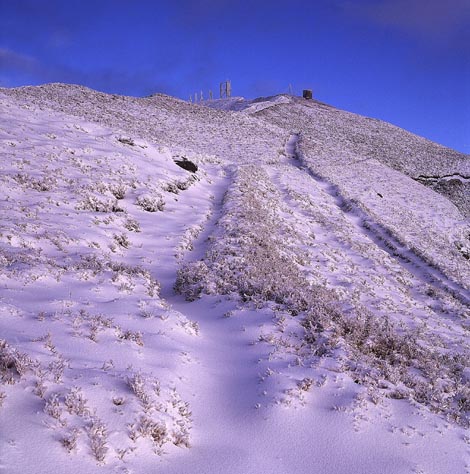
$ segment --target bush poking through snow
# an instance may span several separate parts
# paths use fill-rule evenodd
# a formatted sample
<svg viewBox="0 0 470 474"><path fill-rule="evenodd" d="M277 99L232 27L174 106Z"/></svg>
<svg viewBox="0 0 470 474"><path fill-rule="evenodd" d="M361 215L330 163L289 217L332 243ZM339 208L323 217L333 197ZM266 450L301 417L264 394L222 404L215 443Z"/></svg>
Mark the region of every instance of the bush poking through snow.
<svg viewBox="0 0 470 474"><path fill-rule="evenodd" d="M128 231L137 233L141 231L139 222L136 220L132 218L127 218L124 224L124 226Z"/></svg>
<svg viewBox="0 0 470 474"><path fill-rule="evenodd" d="M79 438L80 431L76 429L73 429L72 431L62 438L61 443L68 452L70 453L76 450L77 446L78 436Z"/></svg>
<svg viewBox="0 0 470 474"><path fill-rule="evenodd" d="M127 189L125 185L123 184L112 184L109 186L109 190L114 197L118 200L121 200L125 198L126 193Z"/></svg>
<svg viewBox="0 0 470 474"><path fill-rule="evenodd" d="M177 277L174 288L177 293L183 294L188 301L194 301L205 291L210 291L208 277L209 273L209 269L207 265L204 261L195 261L197 262L192 262L185 265L178 271Z"/></svg>
<svg viewBox="0 0 470 474"><path fill-rule="evenodd" d="M0 339L0 373L1 381L8 384L13 384L15 383L30 370L32 370L38 365L26 354L20 352L13 348L4 340Z"/></svg>
<svg viewBox="0 0 470 474"><path fill-rule="evenodd" d="M299 390L307 392L308 391L309 391L313 383L313 380L310 378L306 377L298 382L297 387L298 385Z"/></svg>
<svg viewBox="0 0 470 474"><path fill-rule="evenodd" d="M48 415L60 422L63 426L67 423L61 418L63 410L60 403L59 394L55 393L45 400L44 412Z"/></svg>
<svg viewBox="0 0 470 474"><path fill-rule="evenodd" d="M127 381L128 384L135 396L138 398L145 410L151 409L152 403L151 398L146 388L146 380L142 374L143 373L135 373L133 376L128 378Z"/></svg>
<svg viewBox="0 0 470 474"><path fill-rule="evenodd" d="M2 408L4 401L6 398L6 394L4 392L0 392L0 408Z"/></svg>
<svg viewBox="0 0 470 474"><path fill-rule="evenodd" d="M191 447L190 440L190 434L188 430L184 428L180 428L180 430L172 433L173 438L173 442L176 446L189 448Z"/></svg>
<svg viewBox="0 0 470 474"><path fill-rule="evenodd" d="M116 243L116 244L125 249L127 249L130 247L131 243L128 237L125 233L121 233L123 234L114 234L113 238Z"/></svg>
<svg viewBox="0 0 470 474"><path fill-rule="evenodd" d="M149 418L143 416L140 420L138 428L138 432L140 436L148 438L152 441L156 448L161 448L168 440L168 431L165 423L161 422L156 422Z"/></svg>
<svg viewBox="0 0 470 474"><path fill-rule="evenodd" d="M136 332L128 330L124 331L120 329L118 331L118 338L121 340L131 341L140 346L144 346L143 337L141 332L140 331L136 331Z"/></svg>
<svg viewBox="0 0 470 474"><path fill-rule="evenodd" d="M89 211L101 213L119 213L124 211L119 205L117 199L105 198L99 198L95 196L91 195L87 195L76 207L77 210Z"/></svg>
<svg viewBox="0 0 470 474"><path fill-rule="evenodd" d="M84 397L81 389L77 387L73 387L65 397L64 402L65 406L70 414L74 414L79 416L86 417L90 415L90 411L87 405L87 401Z"/></svg>
<svg viewBox="0 0 470 474"><path fill-rule="evenodd" d="M138 197L135 203L145 211L150 212L164 211L165 203L163 199L160 195L150 195L146 194L148 195L143 195Z"/></svg>
<svg viewBox="0 0 470 474"><path fill-rule="evenodd" d="M108 434L106 425L98 418L93 418L87 428L87 432L90 443L90 447L93 455L98 462L103 463L105 459L106 455L108 451L107 440Z"/></svg>

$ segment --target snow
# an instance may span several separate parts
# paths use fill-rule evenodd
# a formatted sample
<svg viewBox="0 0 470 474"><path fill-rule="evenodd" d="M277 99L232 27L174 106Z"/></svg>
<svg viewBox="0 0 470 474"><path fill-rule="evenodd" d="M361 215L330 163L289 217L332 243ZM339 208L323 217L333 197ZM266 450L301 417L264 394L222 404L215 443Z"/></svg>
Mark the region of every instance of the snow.
<svg viewBox="0 0 470 474"><path fill-rule="evenodd" d="M196 105L159 95L141 99L102 94L82 87L54 84L38 87L0 90L1 209L0 246L0 473L127 473L385 473L470 473L469 402L470 398L469 337L470 228L468 218L450 199L415 181L420 176L468 176L469 158L383 123L339 111L323 104L282 96L249 101L239 98ZM184 157L199 167L193 174L174 163Z"/></svg>

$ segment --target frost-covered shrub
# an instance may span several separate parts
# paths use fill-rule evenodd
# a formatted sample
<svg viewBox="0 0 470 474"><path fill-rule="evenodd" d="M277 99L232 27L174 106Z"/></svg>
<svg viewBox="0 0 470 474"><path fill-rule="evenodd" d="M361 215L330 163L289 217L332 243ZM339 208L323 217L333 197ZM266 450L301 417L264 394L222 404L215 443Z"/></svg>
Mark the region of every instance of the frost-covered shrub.
<svg viewBox="0 0 470 474"><path fill-rule="evenodd" d="M112 184L109 186L109 190L114 197L118 200L121 200L125 198L126 193L127 189L125 185L121 183L122 184Z"/></svg>
<svg viewBox="0 0 470 474"><path fill-rule="evenodd" d="M37 179L26 174L18 173L13 177L17 183L23 186L23 187L33 189L37 191L43 192L52 190L55 185L57 184L57 180L49 176L46 176L40 179Z"/></svg>
<svg viewBox="0 0 470 474"><path fill-rule="evenodd" d="M77 210L86 210L94 212L107 213L114 213L123 212L123 210L119 205L117 199L105 198L99 198L95 196L91 195L87 195L76 207Z"/></svg>
<svg viewBox="0 0 470 474"><path fill-rule="evenodd" d="M457 249L460 253L465 259L470 260L470 229L467 228L465 231L461 231L459 236L458 234L457 239L459 239L455 241L455 245Z"/></svg>
<svg viewBox="0 0 470 474"><path fill-rule="evenodd" d="M200 261L190 263L179 269L175 285L175 291L184 295L188 301L193 301L198 298L203 291L208 291L208 283L207 279L209 274L209 270L205 262Z"/></svg>
<svg viewBox="0 0 470 474"><path fill-rule="evenodd" d="M62 381L62 376L63 378L64 371L69 365L68 361L66 360L61 356L59 356L59 357L51 362L48 366L49 373L51 374L55 383L58 383Z"/></svg>
<svg viewBox="0 0 470 474"><path fill-rule="evenodd" d="M137 265L131 265L121 262L112 261L99 258L95 255L87 255L82 257L80 262L75 265L76 270L87 270L93 272L94 275L104 272L109 271L113 272L112 281L117 282L122 277L128 280L127 284L131 287L132 280L137 279L143 279L141 283L146 286L148 295L152 297L158 296L160 289L160 284L152 275L149 271L142 267Z"/></svg>
<svg viewBox="0 0 470 474"><path fill-rule="evenodd" d="M164 211L165 203L161 195L151 195L147 194L140 196L136 199L136 204L144 210L144 211L151 212Z"/></svg>
<svg viewBox="0 0 470 474"><path fill-rule="evenodd" d="M145 409L149 409L152 403L151 401L151 397L147 390L147 381L143 374L139 372L140 373L136 373L127 379L127 383L130 388L134 394L140 401Z"/></svg>
<svg viewBox="0 0 470 474"><path fill-rule="evenodd" d="M14 384L29 371L33 370L39 365L26 354L20 352L12 347L4 340L0 339L0 377L2 382L9 384Z"/></svg>
<svg viewBox="0 0 470 474"><path fill-rule="evenodd" d="M55 393L46 399L44 407L44 412L48 415L57 420L62 424L65 425L65 421L61 418L62 416L63 410L60 403L59 395Z"/></svg>
<svg viewBox="0 0 470 474"><path fill-rule="evenodd" d="M189 430L183 427L179 427L181 428L177 431L172 432L173 439L173 443L177 446L189 448L191 447L190 440L190 435Z"/></svg>
<svg viewBox="0 0 470 474"><path fill-rule="evenodd" d="M140 346L144 345L142 333L140 331L136 331L136 332L128 330L124 331L120 329L119 329L118 333L118 337L120 340L124 340L133 342Z"/></svg>
<svg viewBox="0 0 470 474"><path fill-rule="evenodd" d="M309 391L313 383L313 381L311 378L305 377L307 378L304 378L297 383L299 390L304 391Z"/></svg>
<svg viewBox="0 0 470 474"><path fill-rule="evenodd" d="M76 429L73 429L73 430L61 439L61 443L68 452L70 453L76 450L77 446L78 439L80 431Z"/></svg>
<svg viewBox="0 0 470 474"><path fill-rule="evenodd" d="M154 445L158 448L162 447L168 440L168 431L166 426L164 422L157 422L147 417L141 417L138 429L139 436L150 438Z"/></svg>
<svg viewBox="0 0 470 474"><path fill-rule="evenodd" d="M44 399L46 391L47 391L47 387L44 381L44 377L40 377L35 383L35 386L33 392L36 395L40 398Z"/></svg>
<svg viewBox="0 0 470 474"><path fill-rule="evenodd" d="M139 222L136 220L132 218L127 218L124 224L124 226L128 231L137 233L141 231Z"/></svg>
<svg viewBox="0 0 470 474"><path fill-rule="evenodd" d="M178 194L180 190L176 183L172 182L169 182L164 185L162 189L167 192L173 193L174 194Z"/></svg>
<svg viewBox="0 0 470 474"><path fill-rule="evenodd" d="M328 344L335 340L343 340L351 354L351 361L346 368L352 372L356 380L367 386L375 388L391 398L410 398L428 407L434 411L444 413L453 421L466 426L470 426L470 411L468 401L470 394L470 382L463 373L469 366L470 354L464 350L460 353L441 351L420 341L417 333L399 328L386 317L377 317L364 309L347 316L339 311L334 313L335 317L331 318L323 313L309 313L303 322L306 333L306 341L316 345L322 334L322 325L333 327L333 334ZM385 379L390 385L380 388L379 383Z"/></svg>
<svg viewBox="0 0 470 474"><path fill-rule="evenodd" d="M176 182L176 187L181 191L187 190L192 184L198 180L197 176L193 174L194 175L190 175L187 179L183 180L180 180Z"/></svg>
<svg viewBox="0 0 470 474"><path fill-rule="evenodd" d="M125 249L128 249L131 244L131 243L128 237L125 233L121 233L123 234L115 234L113 237L113 238L116 243L116 244Z"/></svg>
<svg viewBox="0 0 470 474"><path fill-rule="evenodd" d="M90 443L90 447L93 454L96 460L101 463L104 462L108 449L107 442L108 434L106 425L98 418L93 418L87 428L87 432Z"/></svg>
<svg viewBox="0 0 470 474"><path fill-rule="evenodd" d="M193 174L187 178L183 180L179 180L172 182L167 183L163 186L163 190L169 192L176 194L177 194L181 191L187 190L192 184L198 180L197 176Z"/></svg>
<svg viewBox="0 0 470 474"><path fill-rule="evenodd" d="M0 408L2 408L4 401L6 398L6 394L4 392L0 392Z"/></svg>
<svg viewBox="0 0 470 474"><path fill-rule="evenodd" d="M87 405L87 401L84 397L81 389L77 387L73 387L66 395L64 399L64 404L70 414L73 414L85 417L90 415L90 410Z"/></svg>

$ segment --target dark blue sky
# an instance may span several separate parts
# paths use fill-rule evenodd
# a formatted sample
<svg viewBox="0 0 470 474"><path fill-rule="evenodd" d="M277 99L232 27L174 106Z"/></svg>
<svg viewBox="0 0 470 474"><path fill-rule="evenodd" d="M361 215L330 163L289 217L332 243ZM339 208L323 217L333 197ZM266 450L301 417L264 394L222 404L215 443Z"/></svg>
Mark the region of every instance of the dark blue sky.
<svg viewBox="0 0 470 474"><path fill-rule="evenodd" d="M385 120L456 149L470 154L470 0L294 0L288 1L176 0L172 1L128 0L0 0L0 86L8 87L49 82L79 83L102 91L140 96L161 92L187 99L197 91L217 90L220 81L230 77L234 95L251 97L287 92L290 83L297 94L304 88L312 88L317 98L340 108Z"/></svg>

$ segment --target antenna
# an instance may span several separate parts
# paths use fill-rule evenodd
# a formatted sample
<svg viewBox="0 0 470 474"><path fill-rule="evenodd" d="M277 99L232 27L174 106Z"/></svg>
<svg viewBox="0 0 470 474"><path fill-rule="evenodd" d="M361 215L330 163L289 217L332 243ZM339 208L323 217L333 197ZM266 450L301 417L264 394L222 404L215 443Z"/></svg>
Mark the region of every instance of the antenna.
<svg viewBox="0 0 470 474"><path fill-rule="evenodd" d="M225 82L220 83L220 98L230 98L231 96L231 82L230 80L226 80Z"/></svg>

